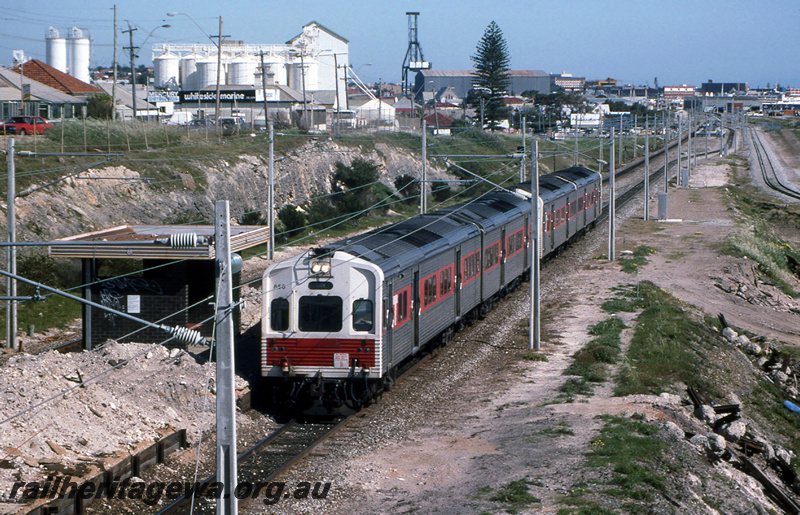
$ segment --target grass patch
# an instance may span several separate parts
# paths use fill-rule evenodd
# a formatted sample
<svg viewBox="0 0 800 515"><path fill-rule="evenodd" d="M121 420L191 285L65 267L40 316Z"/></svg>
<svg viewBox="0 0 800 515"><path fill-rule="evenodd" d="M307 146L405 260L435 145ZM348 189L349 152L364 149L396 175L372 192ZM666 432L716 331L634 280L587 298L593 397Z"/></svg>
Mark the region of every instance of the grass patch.
<svg viewBox="0 0 800 515"><path fill-rule="evenodd" d="M541 500L529 493L529 484L533 484L526 477L509 483L501 488L490 500L503 503L505 504L507 513L518 513L518 510L522 509L531 504L541 502Z"/></svg>
<svg viewBox="0 0 800 515"><path fill-rule="evenodd" d="M780 288L785 293L792 296L798 296L792 285L795 280L790 265L790 260L794 260L795 263L800 262L800 254L789 244L781 240L769 230L763 222L758 222L754 225L730 233L727 239L729 253L751 259L758 264L758 270L762 275L761 279L767 278L771 282Z"/></svg>
<svg viewBox="0 0 800 515"><path fill-rule="evenodd" d="M648 262L647 257L655 252L655 250L647 246L643 245L636 248L630 258L623 258L619 260L623 271L627 273L637 273L640 267L644 266Z"/></svg>
<svg viewBox="0 0 800 515"><path fill-rule="evenodd" d="M616 293L616 297L605 302L600 306L603 310L609 313L628 312L634 312L644 307L644 299L641 297L638 284L628 284L612 288L612 291Z"/></svg>
<svg viewBox="0 0 800 515"><path fill-rule="evenodd" d="M700 344L716 340L718 336L707 326L695 321L685 312L681 303L665 291L648 282L642 282L639 286L643 310L639 316L627 355L627 361L618 374L615 395L646 394L657 394L663 392L667 387L679 382L709 391L716 388L702 380L703 374L699 372L702 353Z"/></svg>
<svg viewBox="0 0 800 515"><path fill-rule="evenodd" d="M524 353L520 356L522 360L531 361L548 362L547 356L541 353L533 351L529 351Z"/></svg>
<svg viewBox="0 0 800 515"><path fill-rule="evenodd" d="M591 387L590 382L595 383L604 382L607 378L607 369L606 365L616 363L621 352L620 343L620 333L627 326L617 317L612 317L590 327L589 334L596 336L582 348L573 355L574 361L563 374L580 376L580 381L571 380L562 386L562 392L570 395L577 394L591 394Z"/></svg>
<svg viewBox="0 0 800 515"><path fill-rule="evenodd" d="M606 422L598 437L590 443L591 448L587 455L587 464L591 467L607 467L614 471L609 484L615 487L605 492L617 497L645 501L652 499L652 491L664 492L666 488L666 479L653 471L658 469L654 461L666 448L666 444L653 436L659 431L656 427L632 418L619 417L606 415L599 417Z"/></svg>
<svg viewBox="0 0 800 515"><path fill-rule="evenodd" d="M800 214L796 206L776 204L771 197L753 188L749 176L743 172L747 161L732 163L732 167L735 183L727 188L728 195L737 209L747 221L747 225L729 234L721 252L739 256L744 256L758 262L758 271L789 295L798 296L792 285L796 276L800 275L796 263L800 262L800 250L783 240L770 228L769 223L786 224L797 224L800 220Z"/></svg>

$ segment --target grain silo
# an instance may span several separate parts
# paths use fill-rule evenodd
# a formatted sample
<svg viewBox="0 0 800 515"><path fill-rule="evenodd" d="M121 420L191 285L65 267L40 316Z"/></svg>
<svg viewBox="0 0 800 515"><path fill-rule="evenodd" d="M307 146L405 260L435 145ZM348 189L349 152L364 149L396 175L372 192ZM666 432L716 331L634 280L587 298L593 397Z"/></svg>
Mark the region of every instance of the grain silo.
<svg viewBox="0 0 800 515"><path fill-rule="evenodd" d="M49 27L46 39L46 63L56 69L64 73L68 73L67 56L67 42L66 38L60 36L59 31L53 27Z"/></svg>
<svg viewBox="0 0 800 515"><path fill-rule="evenodd" d="M90 61L90 40L87 32L76 27L72 27L69 32L69 36L67 41L69 61L68 62L70 75L86 83L90 83L90 75L89 71Z"/></svg>
<svg viewBox="0 0 800 515"><path fill-rule="evenodd" d="M164 88L168 86L178 84L179 78L180 60L178 56L167 51L153 59L154 65L154 86L157 88Z"/></svg>
<svg viewBox="0 0 800 515"><path fill-rule="evenodd" d="M180 64L180 89L184 91L191 91L197 89L197 82L196 78L197 66L196 64L199 57L195 52L191 52L181 57Z"/></svg>
<svg viewBox="0 0 800 515"><path fill-rule="evenodd" d="M199 90L216 85L217 81L217 59L215 58L207 57L196 60L196 74L195 87ZM221 75L220 82L224 84L224 75Z"/></svg>
<svg viewBox="0 0 800 515"><path fill-rule="evenodd" d="M256 70L256 62L254 58L246 54L242 54L233 59L228 67L227 80L227 84L243 86L254 86Z"/></svg>

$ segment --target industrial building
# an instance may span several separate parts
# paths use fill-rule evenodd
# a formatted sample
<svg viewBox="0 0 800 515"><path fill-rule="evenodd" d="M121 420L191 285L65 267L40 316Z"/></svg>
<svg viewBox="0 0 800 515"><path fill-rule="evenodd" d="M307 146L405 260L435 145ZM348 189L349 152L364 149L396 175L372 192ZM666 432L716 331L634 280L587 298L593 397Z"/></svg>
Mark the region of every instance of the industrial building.
<svg viewBox="0 0 800 515"><path fill-rule="evenodd" d="M423 70L416 73L414 89L415 98L421 98L423 92L435 92L448 87L452 88L456 95L461 98L466 98L469 90L473 88L475 77L472 70ZM510 84L508 93L518 95L530 90L545 94L552 93L552 83L550 75L540 70L513 70L509 72Z"/></svg>
<svg viewBox="0 0 800 515"><path fill-rule="evenodd" d="M284 44L246 44L240 41L223 41L219 48L214 44L158 44L153 46L155 89L183 92L177 98L179 104L187 97L196 103L195 96L184 94L189 92L206 92L202 98L211 99L209 91L217 89L217 65L221 63L219 85L229 92L239 90L254 92L254 102L263 102L265 89L268 101L278 100L279 88L265 88L261 86L284 86L300 92L306 101L327 105L334 109L345 109L347 100L346 76L349 63L349 41L315 21L303 27L302 32ZM221 100L230 100L221 96Z"/></svg>

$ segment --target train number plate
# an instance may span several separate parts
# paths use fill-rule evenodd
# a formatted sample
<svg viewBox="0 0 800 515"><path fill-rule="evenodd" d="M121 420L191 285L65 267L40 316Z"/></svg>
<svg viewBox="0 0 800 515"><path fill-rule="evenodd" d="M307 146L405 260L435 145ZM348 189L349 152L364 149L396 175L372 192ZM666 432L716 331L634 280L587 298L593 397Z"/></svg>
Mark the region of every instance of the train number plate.
<svg viewBox="0 0 800 515"><path fill-rule="evenodd" d="M334 353L334 368L349 368L349 354L345 353Z"/></svg>

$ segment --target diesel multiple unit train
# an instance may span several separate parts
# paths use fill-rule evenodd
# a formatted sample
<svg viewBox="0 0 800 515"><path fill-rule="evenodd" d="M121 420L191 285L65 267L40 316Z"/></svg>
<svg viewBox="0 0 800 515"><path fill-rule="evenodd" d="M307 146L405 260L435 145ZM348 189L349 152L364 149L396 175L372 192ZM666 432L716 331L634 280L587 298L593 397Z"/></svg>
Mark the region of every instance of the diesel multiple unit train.
<svg viewBox="0 0 800 515"><path fill-rule="evenodd" d="M519 284L531 268L531 185L522 183L507 191L495 191L475 199L389 225L318 248L273 265L264 273L261 354L261 370L275 396L274 400L306 405L316 403L331 408L342 406L358 407L392 384L397 369L417 355L450 338L467 323L488 313L495 301ZM601 211L601 174L582 167L574 167L539 177L539 239L543 256L553 253L597 221Z"/></svg>

